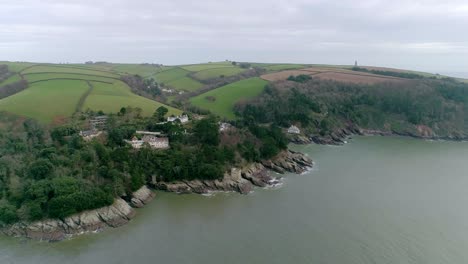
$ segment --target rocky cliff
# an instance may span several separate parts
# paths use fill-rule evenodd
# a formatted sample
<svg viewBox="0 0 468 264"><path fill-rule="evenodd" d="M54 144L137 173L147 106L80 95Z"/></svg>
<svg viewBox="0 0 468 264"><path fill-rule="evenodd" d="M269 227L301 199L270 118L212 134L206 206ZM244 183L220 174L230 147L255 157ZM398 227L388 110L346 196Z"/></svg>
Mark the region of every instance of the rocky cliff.
<svg viewBox="0 0 468 264"><path fill-rule="evenodd" d="M354 135L369 136L369 135L390 136L403 136L424 139L457 141L468 140L468 135L454 131L454 132L442 135L437 134L436 132L427 126L421 125L416 125L410 129L399 131L388 129L384 129L380 130L376 129L364 129L351 124L344 128L338 128L331 132L325 135L295 135L290 137L290 142L297 144L308 144L312 143L324 145L341 145L345 143L348 138Z"/></svg>
<svg viewBox="0 0 468 264"><path fill-rule="evenodd" d="M204 194L219 191L232 191L244 194L251 192L254 187L265 187L274 185L279 183L280 179L271 175L269 169L282 174L286 172L301 173L305 171L313 165L312 160L300 153L288 150L282 152L273 159L259 163L255 163L243 168L233 168L228 172L225 173L223 178L218 180L199 180L187 181L165 182L157 182L154 187L158 189L170 192L183 193L193 193Z"/></svg>
<svg viewBox="0 0 468 264"><path fill-rule="evenodd" d="M31 223L20 222L1 230L5 235L20 237L24 237L36 240L51 241L59 241L75 235L98 231L108 227L119 227L129 222L134 217L136 212L130 205L137 207L141 207L155 197L153 193L145 185L133 194L130 204L120 198L116 199L112 205L106 207L79 213L68 217L64 219L49 219L38 221Z"/></svg>

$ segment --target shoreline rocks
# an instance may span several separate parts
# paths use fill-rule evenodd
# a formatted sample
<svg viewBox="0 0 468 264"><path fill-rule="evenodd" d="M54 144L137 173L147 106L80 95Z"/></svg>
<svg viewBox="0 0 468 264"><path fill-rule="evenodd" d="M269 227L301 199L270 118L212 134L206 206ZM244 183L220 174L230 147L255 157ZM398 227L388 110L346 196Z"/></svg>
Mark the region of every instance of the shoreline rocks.
<svg viewBox="0 0 468 264"><path fill-rule="evenodd" d="M85 211L68 217L64 219L47 219L30 223L19 222L1 231L8 236L24 237L36 240L47 241L60 241L75 235L91 232L95 232L103 229L107 227L119 227L129 222L135 215L134 209L129 206L129 204L120 198L117 198L112 205L94 210Z"/></svg>
<svg viewBox="0 0 468 264"><path fill-rule="evenodd" d="M154 199L155 195L155 193L150 190L145 184L144 186L135 192L134 192L130 201L130 205L133 207L137 208L141 208L143 207Z"/></svg>
<svg viewBox="0 0 468 264"><path fill-rule="evenodd" d="M297 144L308 144L313 143L321 145L341 145L345 144L347 139L354 135L367 136L401 136L410 137L418 139L437 140L464 141L468 140L468 135L460 134L455 132L446 136L440 136L438 135L428 127L421 125L415 126L415 131L398 132L390 130L363 129L350 124L348 127L339 129L336 130L327 135L322 136L316 135L305 136L301 135L290 139L291 142Z"/></svg>
<svg viewBox="0 0 468 264"><path fill-rule="evenodd" d="M74 236L92 232L97 232L110 227L115 228L127 224L136 214L135 208L141 208L150 202L156 195L145 185L128 197L126 202L123 198L115 198L113 205L93 210L85 211L68 217L64 219L46 219L30 223L26 222L20 222L6 227L0 228L0 232L8 236L21 237L43 241L54 242L63 240ZM158 182L151 184L157 189L170 192L181 193L190 193L205 194L218 191L233 192L244 194L250 193L254 187L264 187L273 186L280 183L280 178L270 175L269 170L282 174L286 172L301 173L312 167L313 161L301 153L289 150L285 150L271 160L250 164L242 168L233 168L224 174L223 179L213 180L201 180L170 182Z"/></svg>
<svg viewBox="0 0 468 264"><path fill-rule="evenodd" d="M81 234L93 232L97 232L109 227L115 228L126 224L136 215L136 211L132 206L139 208L146 204L154 198L154 193L145 186L144 186L134 193L129 204L121 198L116 198L113 204L109 206L97 209L86 211L61 219L46 219L30 223L20 222L7 227L1 228L0 232L8 236L21 237L27 238L35 240L54 242L63 240Z"/></svg>
<svg viewBox="0 0 468 264"><path fill-rule="evenodd" d="M274 158L270 160L259 163L255 163L243 168L232 168L230 172L225 173L223 179L213 180L199 180L187 181L165 182L157 182L154 187L160 190L184 194L190 193L205 194L212 192L222 191L227 192L237 192L243 194L247 194L251 192L254 187L266 187L275 185L280 183L280 178L276 177L270 175L269 170L282 174L286 172L296 173L301 174L313 166L313 161L301 153L289 150L285 150Z"/></svg>

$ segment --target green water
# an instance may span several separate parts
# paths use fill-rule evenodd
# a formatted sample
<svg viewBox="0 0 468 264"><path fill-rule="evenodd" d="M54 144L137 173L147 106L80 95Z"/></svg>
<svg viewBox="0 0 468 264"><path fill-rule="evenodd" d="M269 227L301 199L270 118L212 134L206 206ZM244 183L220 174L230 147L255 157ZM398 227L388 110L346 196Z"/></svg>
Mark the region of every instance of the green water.
<svg viewBox="0 0 468 264"><path fill-rule="evenodd" d="M160 193L150 205L139 211L137 217L129 225L97 234L90 234L68 241L57 243L43 243L0 237L0 263L240 263L328 263L332 264L405 263L443 264L448 263L468 263L468 143L432 142L402 138L361 137L351 140L349 144L341 147L321 146L298 146L294 148L309 154L316 161L316 169L304 175L286 175L283 186L278 189L258 190L247 196L235 194L220 194L210 197L195 195L179 195Z"/></svg>

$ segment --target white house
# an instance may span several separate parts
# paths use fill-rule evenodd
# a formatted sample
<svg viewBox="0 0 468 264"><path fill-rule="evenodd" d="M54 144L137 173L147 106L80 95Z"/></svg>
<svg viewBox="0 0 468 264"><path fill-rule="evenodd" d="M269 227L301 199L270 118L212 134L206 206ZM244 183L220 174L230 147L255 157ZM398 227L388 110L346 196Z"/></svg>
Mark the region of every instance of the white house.
<svg viewBox="0 0 468 264"><path fill-rule="evenodd" d="M140 141L137 137L133 137L130 141L126 140L126 142L132 146L133 148L138 149L142 148L145 143L149 144L150 147L156 149L164 149L169 148L169 139L166 137L157 137L153 135L144 135Z"/></svg>
<svg viewBox="0 0 468 264"><path fill-rule="evenodd" d="M219 130L220 132L228 130L232 127L232 125L228 123L220 122L219 125Z"/></svg>
<svg viewBox="0 0 468 264"><path fill-rule="evenodd" d="M142 141L149 144L150 146L151 147L157 149L164 149L169 148L169 139L166 137L158 137L151 135L144 135L142 139Z"/></svg>
<svg viewBox="0 0 468 264"><path fill-rule="evenodd" d="M89 130L81 131L79 132L80 136L82 136L84 140L88 141L100 135L102 132L96 129L91 129L93 130Z"/></svg>
<svg viewBox="0 0 468 264"><path fill-rule="evenodd" d="M189 119L187 115L181 115L179 116L171 116L167 118L167 121L170 122L174 122L178 119L179 119L181 123L186 123L190 120Z"/></svg>
<svg viewBox="0 0 468 264"><path fill-rule="evenodd" d="M151 135L158 136L163 134L160 132L143 131L142 131L136 131L136 134L147 135Z"/></svg>
<svg viewBox="0 0 468 264"><path fill-rule="evenodd" d="M288 129L288 133L293 134L300 134L300 129L297 127L293 125L289 128Z"/></svg>

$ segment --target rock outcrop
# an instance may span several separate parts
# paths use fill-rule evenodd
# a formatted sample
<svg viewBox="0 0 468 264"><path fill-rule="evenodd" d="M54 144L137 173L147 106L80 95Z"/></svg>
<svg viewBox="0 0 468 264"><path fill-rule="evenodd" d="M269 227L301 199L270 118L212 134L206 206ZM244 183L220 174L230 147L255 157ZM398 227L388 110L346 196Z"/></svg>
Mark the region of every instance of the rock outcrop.
<svg viewBox="0 0 468 264"><path fill-rule="evenodd" d="M43 220L31 223L17 223L1 231L10 236L24 237L37 240L54 241L59 241L71 236L89 232L99 231L100 230L107 227L117 227L125 224L134 217L135 213L134 209L126 202L120 198L115 200L113 204L106 207L79 213L63 219L51 219Z"/></svg>
<svg viewBox="0 0 468 264"><path fill-rule="evenodd" d="M229 191L238 192L242 194L250 193L255 186L260 187L265 187L274 185L280 182L279 178L271 176L267 169L269 169L282 174L286 172L301 173L305 171L313 165L312 160L300 153L288 150L282 152L273 159L259 163L255 163L243 168L233 168L228 172L225 173L223 178L218 180L199 180L187 181L165 182L156 182L155 188L165 191L179 193L193 193L204 194L219 191Z"/></svg>
<svg viewBox="0 0 468 264"><path fill-rule="evenodd" d="M143 207L151 201L152 201L155 196L154 192L153 192L145 185L135 192L134 192L130 201L132 207L140 208Z"/></svg>
<svg viewBox="0 0 468 264"><path fill-rule="evenodd" d="M132 194L130 204L121 198L117 198L112 205L94 210L85 211L68 217L64 219L48 219L30 223L22 222L0 229L1 232L9 236L24 237L36 240L49 241L59 241L80 234L99 231L109 227L115 228L126 224L135 216L136 212L132 207L142 207L153 199L155 195L147 186L144 186Z"/></svg>

